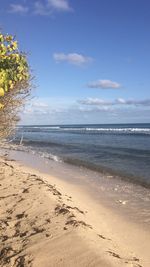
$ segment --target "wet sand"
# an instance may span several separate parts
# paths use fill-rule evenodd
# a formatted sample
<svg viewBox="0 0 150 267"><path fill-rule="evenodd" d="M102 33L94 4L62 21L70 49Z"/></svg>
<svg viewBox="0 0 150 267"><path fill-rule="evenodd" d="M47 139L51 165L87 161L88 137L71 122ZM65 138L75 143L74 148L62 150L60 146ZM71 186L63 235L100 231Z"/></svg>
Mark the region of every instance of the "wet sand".
<svg viewBox="0 0 150 267"><path fill-rule="evenodd" d="M149 250L150 248L150 233L138 225L130 222L119 216L113 210L109 209L93 199L82 187L59 178L32 168L24 165L17 161L12 160L6 155L0 158L0 229L1 233L0 254L0 266L34 266L38 267L61 266L117 266L150 267L150 261Z"/></svg>

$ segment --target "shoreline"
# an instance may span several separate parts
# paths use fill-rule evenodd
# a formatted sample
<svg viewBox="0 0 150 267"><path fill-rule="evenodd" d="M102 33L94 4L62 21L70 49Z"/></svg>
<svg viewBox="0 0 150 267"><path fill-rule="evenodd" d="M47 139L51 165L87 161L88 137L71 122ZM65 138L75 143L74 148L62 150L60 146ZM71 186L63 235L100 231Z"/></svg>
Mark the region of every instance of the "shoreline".
<svg viewBox="0 0 150 267"><path fill-rule="evenodd" d="M3 149L18 151L25 153L36 154L36 153L41 157L45 158L45 160L48 160L62 163L73 166L74 167L86 169L89 171L95 172L99 174L99 175L112 176L116 179L120 180L124 182L130 183L131 185L140 186L146 189L150 189L150 184L149 180L142 179L142 177L138 176L136 176L130 173L130 174L125 173L119 170L111 170L113 169L107 167L94 165L93 163L85 162L83 160L79 159L70 159L68 158L64 159L56 155L52 154L45 153L41 151L32 150L30 146L26 146L26 143L22 145L23 144L16 143L10 144L0 144L0 147ZM34 141L30 142L33 143L33 142Z"/></svg>
<svg viewBox="0 0 150 267"><path fill-rule="evenodd" d="M30 202L32 198L36 199L38 206L38 217L40 212L42 214L41 205L45 212L49 214L49 206L52 201L52 208L54 215L50 213L50 217L57 217L58 223L61 229L58 235L60 238L61 248L64 239L65 244L63 253L61 255L61 262L55 262L59 254L60 244L55 243L56 239L51 238L45 241L45 236L41 238L40 242L43 243L42 247L46 245L51 248L53 241L58 249L54 254L53 257L43 251L40 257L42 258L42 263L34 251L31 253L34 259L30 265L25 264L21 266L97 266L120 266L149 267L150 263L149 249L150 245L150 236L149 232L133 223L126 221L116 214L115 214L113 209L109 209L97 202L85 191L82 185L78 186L74 183L70 183L51 174L44 173L30 167L24 165L20 162L16 161L12 161L10 157L1 158L1 163L3 163L5 172L7 172L5 168L13 169L14 174L18 177L22 177L22 183L27 182L25 189L29 190L35 187L40 190L41 200L40 201L44 203L44 207L39 201L39 192L35 191L30 197ZM26 245L24 250L29 252L27 254L29 257L32 242L31 238L25 238L29 240L29 245ZM22 214L26 206L19 204L20 214ZM38 247L39 239L34 240L35 252ZM16 180L13 188L14 192L16 185L21 190L20 186ZM53 265L47 265L46 260L47 256ZM12 202L16 199L8 200L7 205L12 205ZM3 180L8 184L8 173ZM71 222L66 225L69 216L74 216L70 220ZM65 262L68 249L70 254ZM34 219L33 214L31 214L30 222ZM40 233L35 233L35 236L42 235L42 232ZM27 197L25 201L28 201L29 193L26 193ZM54 222L54 228L48 229L52 232L56 225ZM3 244L4 246L7 241L6 236ZM24 175L28 177L27 181L23 177ZM1 196L4 192L0 186L1 192ZM41 221L37 218L36 222L37 224ZM69 257L72 254L73 262ZM74 244L73 238L78 242ZM66 236L68 239L68 234L70 239L66 241ZM20 243L24 240L20 237ZM12 190L11 188L11 194L15 194ZM46 197L46 202L44 202L44 197ZM45 190L45 187L51 190ZM83 245L80 247L80 241ZM0 200L3 202L5 198ZM18 223L22 223L19 219ZM67 230L63 230L65 226ZM11 265L3 265L7 267ZM71 227L68 231L68 226ZM85 251L88 251L86 256ZM52 194L47 196L48 193ZM18 196L21 197L22 193ZM77 263L77 259L80 261ZM19 176L16 173L19 173Z"/></svg>
<svg viewBox="0 0 150 267"><path fill-rule="evenodd" d="M64 181L78 186L78 191L80 186L84 189L85 192L89 194L92 199L99 203L103 205L125 219L125 220L129 220L134 223L137 223L147 230L150 230L150 190L140 185L121 179L117 176L114 176L108 173L106 174L90 170L81 166L77 166L66 163L53 160L44 157L40 154L29 150L25 151L26 147L10 145L2 151L7 151L11 158L21 162L25 165L33 169L36 169L41 172L46 174L50 174L55 177L59 178L59 181L64 180Z"/></svg>

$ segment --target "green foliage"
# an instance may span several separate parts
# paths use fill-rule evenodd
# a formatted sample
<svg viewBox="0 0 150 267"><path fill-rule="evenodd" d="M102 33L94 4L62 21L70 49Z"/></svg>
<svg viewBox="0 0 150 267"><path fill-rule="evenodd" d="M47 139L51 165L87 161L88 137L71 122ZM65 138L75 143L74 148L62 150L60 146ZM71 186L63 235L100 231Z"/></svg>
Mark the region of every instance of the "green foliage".
<svg viewBox="0 0 150 267"><path fill-rule="evenodd" d="M18 112L24 103L24 101L29 94L31 86L30 81L31 81L30 70L27 60L27 58L25 54L19 51L18 44L16 40L13 36L9 35L5 35L0 32L0 138L5 138L11 134L12 130L16 124L18 120Z"/></svg>
<svg viewBox="0 0 150 267"><path fill-rule="evenodd" d="M29 74L29 67L25 55L19 52L18 48L18 44L14 37L10 35L4 35L0 33L0 108L4 108L4 104L1 100L5 95L7 93L11 90L15 90L16 86L17 88L20 83L20 91L22 88L21 84L29 80L30 75Z"/></svg>

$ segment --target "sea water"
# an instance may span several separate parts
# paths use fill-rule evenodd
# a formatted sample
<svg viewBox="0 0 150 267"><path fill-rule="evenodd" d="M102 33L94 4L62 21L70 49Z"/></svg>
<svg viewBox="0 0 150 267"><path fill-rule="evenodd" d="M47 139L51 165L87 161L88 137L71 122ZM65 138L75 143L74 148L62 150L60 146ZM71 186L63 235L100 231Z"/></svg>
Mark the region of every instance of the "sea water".
<svg viewBox="0 0 150 267"><path fill-rule="evenodd" d="M108 173L129 181L132 183L140 184L146 187L150 187L150 124L104 124L106 125L98 124L83 125L46 125L38 126L34 125L26 126L18 126L14 141L15 143L19 143L21 139L24 146L33 151L37 152L43 157L51 159L55 161L66 162L78 166L82 166L88 169L94 170L97 172Z"/></svg>

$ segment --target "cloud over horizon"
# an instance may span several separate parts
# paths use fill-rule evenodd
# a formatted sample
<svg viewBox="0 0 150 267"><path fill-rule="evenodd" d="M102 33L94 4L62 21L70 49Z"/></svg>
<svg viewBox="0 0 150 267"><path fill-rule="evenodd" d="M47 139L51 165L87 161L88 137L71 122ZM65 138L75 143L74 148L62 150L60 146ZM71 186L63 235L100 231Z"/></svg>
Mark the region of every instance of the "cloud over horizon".
<svg viewBox="0 0 150 267"><path fill-rule="evenodd" d="M88 112L86 113L93 112L103 111L108 112L118 110L118 108L121 110L126 110L126 108L130 111L133 106L135 111L137 107L146 108L150 108L150 99L136 100L126 100L122 98L118 98L110 101L99 98L89 98L91 97L79 100L75 100L68 99L65 103L63 99L59 99L56 106L56 104L52 103L57 100L55 99L39 99L35 99L26 105L23 111L23 114L27 114L32 115L30 114L49 115L59 114L61 113L66 114L72 112L83 112L81 113Z"/></svg>
<svg viewBox="0 0 150 267"><path fill-rule="evenodd" d="M88 88L93 88L108 89L116 89L121 88L121 84L120 84L117 82L109 80L96 80L98 81L93 81L87 84Z"/></svg>
<svg viewBox="0 0 150 267"><path fill-rule="evenodd" d="M120 121L120 116L124 116L129 122L133 122L132 120L133 116L138 123L138 117L144 118L145 116L147 122L149 121L150 99L138 100L126 100L122 98L118 98L110 101L98 98L89 98L78 100L69 97L67 101L65 98L38 98L33 100L25 106L24 110L21 113L22 123L29 124L68 124L72 123L72 118L74 118L74 123L104 123L108 123L115 122L116 117L118 124Z"/></svg>
<svg viewBox="0 0 150 267"><path fill-rule="evenodd" d="M93 60L91 57L88 57L81 54L75 53L67 53L69 54L61 53L55 53L54 52L53 57L56 62L65 62L75 65L79 66L88 64L89 63Z"/></svg>
<svg viewBox="0 0 150 267"><path fill-rule="evenodd" d="M122 98L118 98L114 100L110 101L104 100L105 99L95 98L84 98L86 99L78 100L78 102L79 104L93 106L115 106L122 105L126 106L124 105L131 106L143 106L147 107L150 106L150 99L138 100L134 100L132 99L126 100Z"/></svg>

